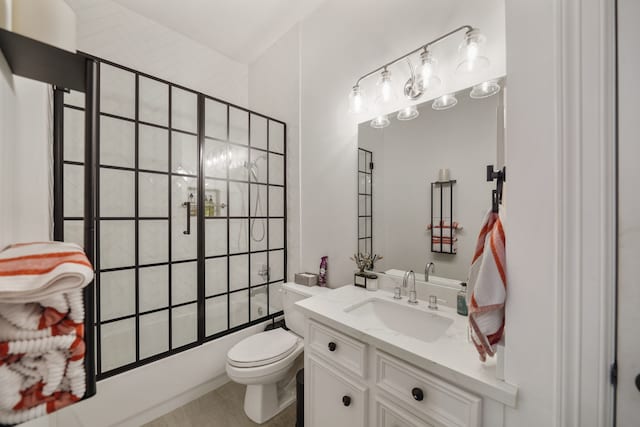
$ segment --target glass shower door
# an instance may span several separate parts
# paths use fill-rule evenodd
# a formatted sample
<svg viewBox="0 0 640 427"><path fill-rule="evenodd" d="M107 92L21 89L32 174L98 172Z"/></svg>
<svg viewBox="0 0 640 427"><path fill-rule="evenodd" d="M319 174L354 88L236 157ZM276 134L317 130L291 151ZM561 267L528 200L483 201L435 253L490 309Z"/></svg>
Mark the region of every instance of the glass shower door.
<svg viewBox="0 0 640 427"><path fill-rule="evenodd" d="M266 317L281 310L277 292L284 278L285 217L284 202L284 124L210 98L204 100L204 165L205 191L205 336L210 338Z"/></svg>
<svg viewBox="0 0 640 427"><path fill-rule="evenodd" d="M61 208L55 223L62 223L64 240L83 244L83 204L86 197L96 197L96 312L95 322L97 378L103 379L173 354L281 314L282 308L278 291L286 277L286 227L285 124L281 122L131 69L99 60L99 160L90 166L97 174L95 195L84 190L84 100L82 94L72 92L64 95L63 115L62 162Z"/></svg>

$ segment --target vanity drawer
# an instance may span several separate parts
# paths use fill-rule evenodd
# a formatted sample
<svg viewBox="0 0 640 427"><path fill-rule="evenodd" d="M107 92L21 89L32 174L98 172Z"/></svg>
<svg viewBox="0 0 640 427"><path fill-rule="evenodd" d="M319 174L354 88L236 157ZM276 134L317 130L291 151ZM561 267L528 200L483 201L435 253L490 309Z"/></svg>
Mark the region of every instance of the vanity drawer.
<svg viewBox="0 0 640 427"><path fill-rule="evenodd" d="M306 349L330 362L343 368L362 378L365 378L366 368L366 344L345 335L332 329L317 323L312 320L309 322L308 337L308 346Z"/></svg>
<svg viewBox="0 0 640 427"><path fill-rule="evenodd" d="M429 420L436 426L479 427L481 422L481 398L465 391L447 382L384 353L377 351L376 356L376 386L381 390L386 392L401 404Z"/></svg>

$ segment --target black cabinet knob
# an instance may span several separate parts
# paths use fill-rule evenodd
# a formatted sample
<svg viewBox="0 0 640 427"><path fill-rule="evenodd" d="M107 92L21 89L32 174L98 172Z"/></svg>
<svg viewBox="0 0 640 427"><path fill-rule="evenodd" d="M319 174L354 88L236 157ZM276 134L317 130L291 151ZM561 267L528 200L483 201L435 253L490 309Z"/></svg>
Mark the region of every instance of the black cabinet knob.
<svg viewBox="0 0 640 427"><path fill-rule="evenodd" d="M346 407L350 406L351 402L351 397L346 395L342 397L342 402L345 407Z"/></svg>
<svg viewBox="0 0 640 427"><path fill-rule="evenodd" d="M411 392L414 399L414 400L418 401L422 401L424 398L424 393L422 390L422 389L415 387L417 388L413 388Z"/></svg>
<svg viewBox="0 0 640 427"><path fill-rule="evenodd" d="M335 342L329 342L328 347L329 351L333 352L334 351L336 350L337 346Z"/></svg>
<svg viewBox="0 0 640 427"><path fill-rule="evenodd" d="M640 374L638 374L635 379L635 384L639 392L640 390Z"/></svg>

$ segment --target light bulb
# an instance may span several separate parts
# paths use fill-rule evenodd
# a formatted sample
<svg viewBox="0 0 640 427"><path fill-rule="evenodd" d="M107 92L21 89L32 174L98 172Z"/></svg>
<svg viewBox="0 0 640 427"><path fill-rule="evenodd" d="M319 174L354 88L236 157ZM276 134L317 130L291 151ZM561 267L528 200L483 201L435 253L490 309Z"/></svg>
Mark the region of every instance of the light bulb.
<svg viewBox="0 0 640 427"><path fill-rule="evenodd" d="M393 95L391 81L391 76L390 72L386 69L384 69L381 74L380 81L379 79L378 85L380 94L378 99L384 103L388 103L393 99Z"/></svg>
<svg viewBox="0 0 640 427"><path fill-rule="evenodd" d="M359 85L354 85L349 95L349 112L356 114L360 113L364 111L364 97L361 89L360 89Z"/></svg>
<svg viewBox="0 0 640 427"><path fill-rule="evenodd" d="M482 55L482 46L485 41L485 37L476 29L472 29L465 34L465 37L459 48L461 56L461 60L456 69L458 72L467 73L471 73L486 68L490 65L489 59Z"/></svg>
<svg viewBox="0 0 640 427"><path fill-rule="evenodd" d="M419 88L423 91L431 90L439 86L441 82L440 78L436 75L437 61L429 50L426 50L421 53L421 60L422 64L418 67L417 74Z"/></svg>
<svg viewBox="0 0 640 427"><path fill-rule="evenodd" d="M454 107L458 102L454 94L445 94L438 98L433 102L432 107L435 110L445 110Z"/></svg>
<svg viewBox="0 0 640 427"><path fill-rule="evenodd" d="M411 120L419 116L419 112L416 106L415 105L411 105L400 110L397 115L397 119L402 121L406 121Z"/></svg>
<svg viewBox="0 0 640 427"><path fill-rule="evenodd" d="M380 129L385 128L390 125L390 122L387 116L388 115L380 115L375 118L370 122L370 126L373 128Z"/></svg>
<svg viewBox="0 0 640 427"><path fill-rule="evenodd" d="M501 88L497 81L494 80L490 80L474 86L473 87L470 93L470 97L474 99L480 99L489 97L499 92Z"/></svg>

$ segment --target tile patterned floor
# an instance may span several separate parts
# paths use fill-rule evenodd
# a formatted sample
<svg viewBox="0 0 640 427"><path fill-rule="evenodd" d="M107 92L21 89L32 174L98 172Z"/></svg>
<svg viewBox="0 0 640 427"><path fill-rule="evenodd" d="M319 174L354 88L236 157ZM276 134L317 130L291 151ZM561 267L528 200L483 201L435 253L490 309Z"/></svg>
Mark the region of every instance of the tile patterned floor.
<svg viewBox="0 0 640 427"><path fill-rule="evenodd" d="M250 427L259 426L245 415L243 407L245 386L231 382L223 386L145 425L144 427ZM296 419L296 407L295 402L281 413L261 426L266 427L294 427Z"/></svg>

